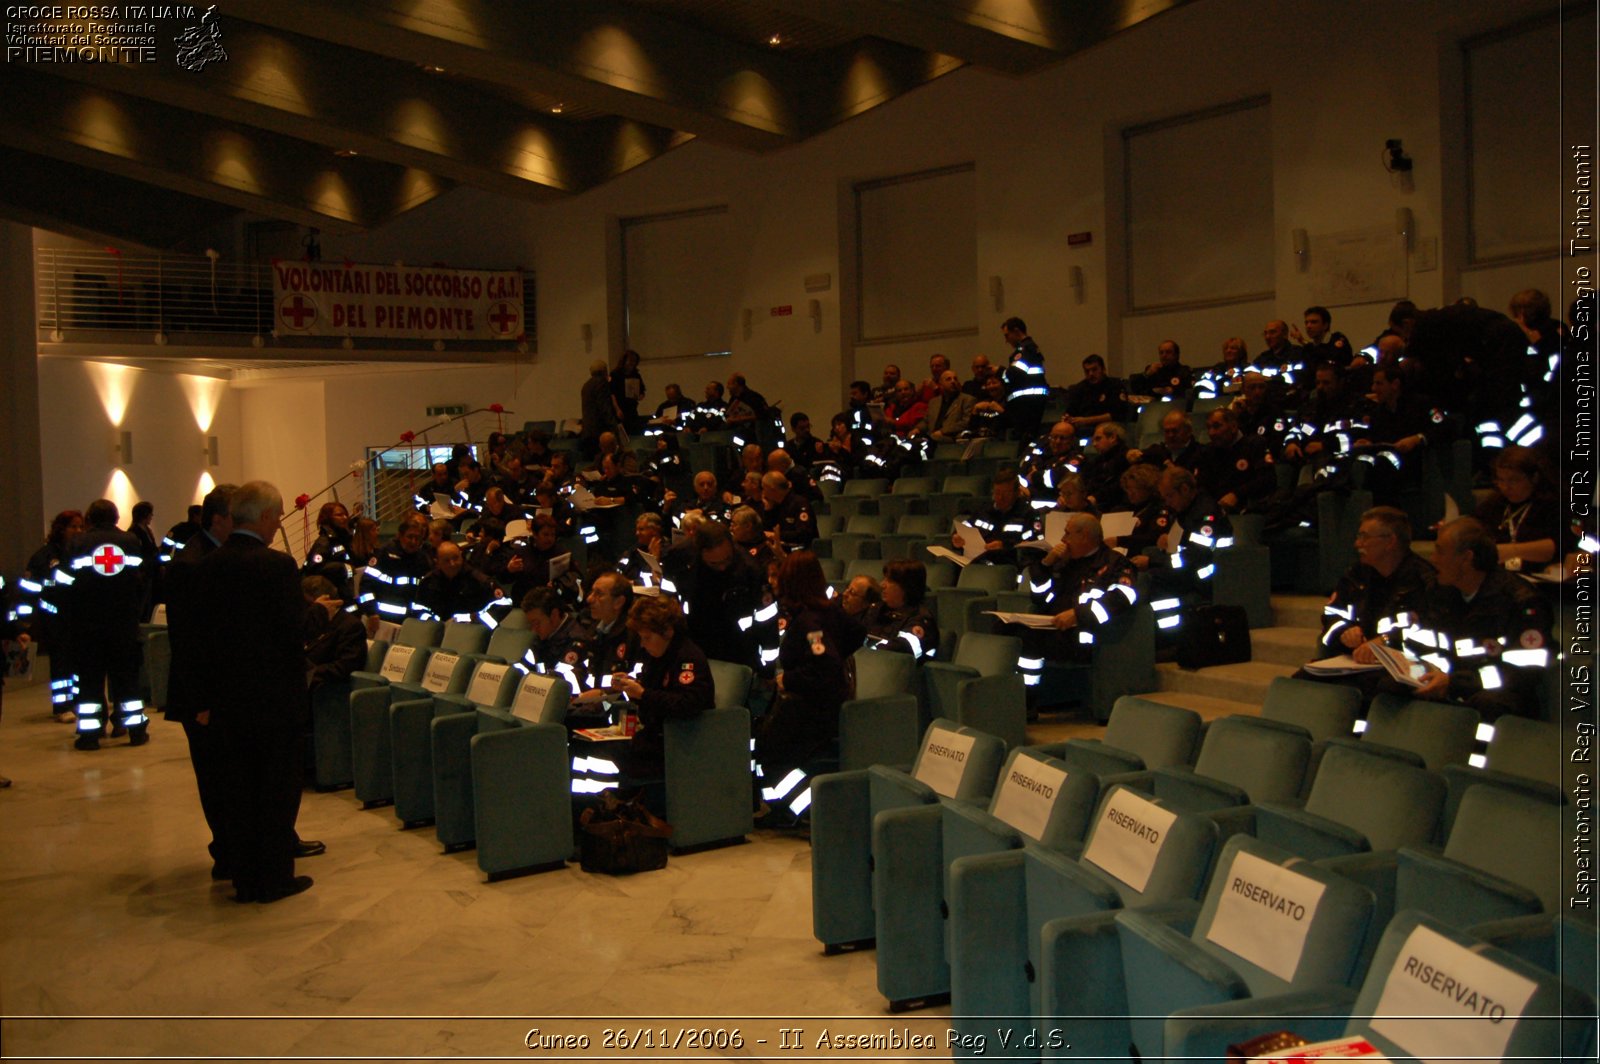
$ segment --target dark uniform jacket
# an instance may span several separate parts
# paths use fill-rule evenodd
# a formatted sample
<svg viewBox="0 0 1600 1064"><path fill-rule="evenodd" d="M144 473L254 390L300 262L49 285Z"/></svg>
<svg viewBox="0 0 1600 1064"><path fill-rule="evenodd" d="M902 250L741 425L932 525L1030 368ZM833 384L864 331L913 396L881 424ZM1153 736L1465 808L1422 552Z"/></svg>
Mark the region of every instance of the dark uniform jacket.
<svg viewBox="0 0 1600 1064"><path fill-rule="evenodd" d="M839 707L849 696L850 685L847 673L847 664L851 656L866 640L866 629L860 622L836 609L801 609L787 618L778 658L786 694L803 700L817 715L816 725L830 739L837 736Z"/></svg>
<svg viewBox="0 0 1600 1064"><path fill-rule="evenodd" d="M1497 692L1524 715L1539 717L1538 706L1530 704L1537 687L1538 673L1551 666L1552 612L1549 602L1521 578L1498 567L1487 574L1476 595L1468 602L1457 588L1436 586L1426 602L1420 623L1402 633L1407 650L1442 671L1448 662L1450 697L1467 701L1482 693Z"/></svg>
<svg viewBox="0 0 1600 1064"><path fill-rule="evenodd" d="M1143 450L1139 461L1144 464L1154 465L1159 469L1170 463L1185 469L1198 473L1203 463L1204 446L1194 437L1187 444L1175 452L1171 450L1163 443L1157 443Z"/></svg>
<svg viewBox="0 0 1600 1064"><path fill-rule="evenodd" d="M1342 576L1324 608L1322 643L1331 653L1340 654L1348 652L1340 640L1344 631L1352 626L1359 627L1365 639L1384 638L1398 646L1401 631L1419 620L1435 584L1436 572L1432 564L1408 551L1393 573L1384 576L1368 565L1357 563Z"/></svg>
<svg viewBox="0 0 1600 1064"><path fill-rule="evenodd" d="M446 621L481 621L479 614L502 597L494 583L483 573L465 565L453 579L436 570L423 577L417 588L415 601L421 608L425 618Z"/></svg>
<svg viewBox="0 0 1600 1064"><path fill-rule="evenodd" d="M640 729L632 739L633 750L660 751L664 745L664 726L666 721L692 718L713 708L715 704L715 690L707 656L685 633L679 632L659 659L643 655L643 667L638 679L644 690L638 702Z"/></svg>
<svg viewBox="0 0 1600 1064"><path fill-rule="evenodd" d="M812 509L806 500L791 490L781 503L763 512L764 528L768 531L776 529L785 548L791 550L808 548L817 536L817 527Z"/></svg>
<svg viewBox="0 0 1600 1064"><path fill-rule="evenodd" d="M1127 421L1126 385L1121 379L1107 376L1098 383L1091 385L1086 379L1066 388L1066 413L1073 418L1089 417L1108 413L1113 421Z"/></svg>
<svg viewBox="0 0 1600 1064"><path fill-rule="evenodd" d="M350 532L331 527L322 531L307 552L300 572L305 576L322 576L331 581L343 596L347 596L354 573L354 565L350 552L352 537Z"/></svg>
<svg viewBox="0 0 1600 1064"><path fill-rule="evenodd" d="M63 627L71 640L107 639L122 641L136 641L146 593L145 567L155 564L142 556L140 542L133 534L113 528L91 528L68 543L67 560L56 580L63 589Z"/></svg>
<svg viewBox="0 0 1600 1064"><path fill-rule="evenodd" d="M1037 539L1039 534L1039 520L1031 504L1020 495L1008 510L1000 511L992 505L970 519L970 524L984 536L985 542L1001 541L1003 549L984 553L978 560L993 564L1015 564L1017 559L1016 544L1024 540Z"/></svg>
<svg viewBox="0 0 1600 1064"><path fill-rule="evenodd" d="M421 549L411 553L405 552L395 540L378 550L362 574L360 603L365 614L376 614L384 620L397 624L409 617L420 616L420 611L416 606L416 593L421 580L434 567L426 551Z"/></svg>
<svg viewBox="0 0 1600 1064"><path fill-rule="evenodd" d="M878 648L911 653L917 659L934 656L939 646L940 634L929 604L893 609L880 602L869 610L866 619L869 646L875 643Z"/></svg>
<svg viewBox="0 0 1600 1064"><path fill-rule="evenodd" d="M1231 493L1239 500L1232 508L1232 512L1244 512L1258 509L1276 490L1276 473L1271 455L1259 441L1242 436L1227 446L1214 442L1202 448L1197 476L1206 493L1219 499Z"/></svg>
<svg viewBox="0 0 1600 1064"><path fill-rule="evenodd" d="M760 670L761 666L760 648L765 645L776 647L778 642L776 605L766 603L765 572L756 568L743 552L735 550L732 562L727 569L718 572L697 559L672 576L675 592L684 606L686 634L707 656Z"/></svg>
<svg viewBox="0 0 1600 1064"><path fill-rule="evenodd" d="M1110 451L1103 453L1092 451L1086 453L1081 469L1088 493L1102 512L1110 512L1123 507L1125 496L1119 479L1129 466L1127 446L1118 442Z"/></svg>
<svg viewBox="0 0 1600 1064"><path fill-rule="evenodd" d="M1138 597L1134 587L1137 571L1124 555L1103 545L1080 559L1065 558L1050 569L1037 560L1028 567L1029 587L1036 603L1052 615L1071 609L1075 611L1077 630L1094 633L1134 606Z"/></svg>
<svg viewBox="0 0 1600 1064"><path fill-rule="evenodd" d="M229 732L244 734L300 728L308 711L303 633L306 608L294 560L246 533L236 532L196 565L193 599L196 636L196 668L201 698L210 703L212 725Z"/></svg>
<svg viewBox="0 0 1600 1064"><path fill-rule="evenodd" d="M1231 545L1233 534L1232 525L1213 499L1200 490L1185 510L1173 515L1173 521L1183 529L1177 551L1164 556L1160 551L1152 556L1152 570L1157 573L1157 587L1169 593L1199 593L1208 601L1211 593L1215 551L1220 547Z"/></svg>
<svg viewBox="0 0 1600 1064"><path fill-rule="evenodd" d="M1134 512L1135 522L1133 531L1118 540L1118 546L1124 548L1130 556L1145 553L1154 548L1157 540L1166 533L1171 523L1171 516L1159 497L1153 496Z"/></svg>

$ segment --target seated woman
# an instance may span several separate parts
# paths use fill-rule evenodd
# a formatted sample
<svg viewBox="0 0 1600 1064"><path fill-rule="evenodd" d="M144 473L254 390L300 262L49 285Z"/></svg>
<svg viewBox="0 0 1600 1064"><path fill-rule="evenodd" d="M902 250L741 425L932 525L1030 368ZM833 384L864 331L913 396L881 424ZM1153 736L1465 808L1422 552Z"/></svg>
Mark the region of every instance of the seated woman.
<svg viewBox="0 0 1600 1064"><path fill-rule="evenodd" d="M1155 549L1157 540L1167 532L1172 519L1158 493L1160 473L1153 465L1139 464L1130 467L1121 475L1120 484L1130 510L1134 513L1135 523L1133 531L1121 537L1106 537L1105 542L1107 546L1123 549L1133 564L1140 569L1148 568L1148 553Z"/></svg>
<svg viewBox="0 0 1600 1064"><path fill-rule="evenodd" d="M1488 528L1495 539L1500 562L1509 569L1539 570L1559 557L1557 541L1560 534L1561 514L1553 479L1539 452L1516 446L1504 449L1493 462L1494 492L1479 508L1475 516Z"/></svg>
<svg viewBox="0 0 1600 1064"><path fill-rule="evenodd" d="M779 655L778 697L769 711L758 719L755 738L757 760L762 778L770 787L829 748L838 735L840 705L850 696L847 664L852 653L861 646L866 634L863 624L832 605L827 595L827 584L819 562L812 551L799 551L790 554L779 564L776 582L777 601L785 624Z"/></svg>
<svg viewBox="0 0 1600 1064"><path fill-rule="evenodd" d="M1099 517L1100 511L1089 498L1086 482L1080 473L1068 473L1062 477L1054 510L1059 513L1087 513Z"/></svg>
<svg viewBox="0 0 1600 1064"><path fill-rule="evenodd" d="M629 780L656 779L664 774L664 731L666 721L692 718L714 707L714 684L706 655L686 635L681 608L676 600L663 595L637 598L628 614L627 628L636 635L644 659L637 679L621 671L613 674L609 686L627 697L630 710L638 714L639 727L618 764ZM646 801L659 813L658 802Z"/></svg>
<svg viewBox="0 0 1600 1064"><path fill-rule="evenodd" d="M925 602L927 594L927 572L922 562L908 559L895 559L885 563L881 590L882 602L867 615L868 645L890 650L908 652L918 659L934 655L939 645L939 631L931 610Z"/></svg>

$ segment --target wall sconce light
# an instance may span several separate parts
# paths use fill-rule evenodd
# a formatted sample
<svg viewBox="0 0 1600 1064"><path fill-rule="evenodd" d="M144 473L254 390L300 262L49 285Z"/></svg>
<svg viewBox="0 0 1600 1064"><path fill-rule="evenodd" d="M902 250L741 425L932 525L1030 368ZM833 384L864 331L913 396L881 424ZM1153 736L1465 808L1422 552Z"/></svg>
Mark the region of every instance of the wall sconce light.
<svg viewBox="0 0 1600 1064"><path fill-rule="evenodd" d="M1304 273L1308 268L1309 240L1307 230L1298 228L1291 232L1293 250L1296 260L1297 268Z"/></svg>
<svg viewBox="0 0 1600 1064"><path fill-rule="evenodd" d="M1085 281L1082 268L1078 266L1072 266L1068 268L1067 280L1068 286L1073 290L1075 302L1081 304L1084 300L1084 293Z"/></svg>
<svg viewBox="0 0 1600 1064"><path fill-rule="evenodd" d="M1002 312L1004 308L1004 293L1002 277L997 274L989 277L989 293L993 308L996 313Z"/></svg>
<svg viewBox="0 0 1600 1064"><path fill-rule="evenodd" d="M580 336L586 353L592 352L593 336L593 329L591 323L585 323L580 326Z"/></svg>
<svg viewBox="0 0 1600 1064"><path fill-rule="evenodd" d="M205 440L205 446L204 453L208 466L214 467L220 465L219 452L219 438L215 435L206 435Z"/></svg>
<svg viewBox="0 0 1600 1064"><path fill-rule="evenodd" d="M820 301L816 299L809 299L807 311L813 325L813 329L814 333L820 333L822 329L822 312Z"/></svg>
<svg viewBox="0 0 1600 1064"><path fill-rule="evenodd" d="M114 430L112 444L112 465L127 466L133 463L133 437L131 431L125 430Z"/></svg>

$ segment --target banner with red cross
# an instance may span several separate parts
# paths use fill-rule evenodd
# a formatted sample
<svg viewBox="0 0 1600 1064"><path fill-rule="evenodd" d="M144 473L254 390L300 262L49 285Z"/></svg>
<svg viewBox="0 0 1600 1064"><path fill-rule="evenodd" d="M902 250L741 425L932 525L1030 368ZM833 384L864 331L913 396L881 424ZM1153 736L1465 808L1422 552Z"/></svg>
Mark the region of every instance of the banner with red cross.
<svg viewBox="0 0 1600 1064"><path fill-rule="evenodd" d="M520 341L527 335L523 312L523 277L519 271L491 271L353 263L276 261L272 264L275 328L280 336L333 337L370 337L431 340L438 339Z"/></svg>

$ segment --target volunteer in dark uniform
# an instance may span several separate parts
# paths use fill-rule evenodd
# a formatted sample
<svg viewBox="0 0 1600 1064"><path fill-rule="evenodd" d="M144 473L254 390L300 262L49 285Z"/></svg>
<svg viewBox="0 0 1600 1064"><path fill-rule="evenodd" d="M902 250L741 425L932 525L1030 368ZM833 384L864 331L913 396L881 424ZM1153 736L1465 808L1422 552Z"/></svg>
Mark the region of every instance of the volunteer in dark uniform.
<svg viewBox="0 0 1600 1064"><path fill-rule="evenodd" d="M1047 505L1056 498L1065 477L1077 471L1078 441L1070 422L1063 420L1052 425L1046 436L1042 447L1036 445L1024 463L1021 472L1028 485L1030 495L1036 509L1042 504Z"/></svg>
<svg viewBox="0 0 1600 1064"><path fill-rule="evenodd" d="M1208 605L1212 598L1215 550L1232 544L1232 527L1224 513L1214 500L1202 492L1193 473L1180 467L1168 467L1161 476L1159 491L1182 535L1177 545L1171 544L1171 529L1157 545L1163 548L1150 556L1152 610L1156 613L1157 642L1170 644L1175 641L1184 614L1192 609Z"/></svg>
<svg viewBox="0 0 1600 1064"><path fill-rule="evenodd" d="M797 465L806 470L813 470L827 460L828 449L825 443L813 435L811 420L805 412L797 412L790 417L790 425L793 435L788 442L786 448L793 457Z"/></svg>
<svg viewBox="0 0 1600 1064"><path fill-rule="evenodd" d="M1552 476L1538 453L1527 448L1509 447L1499 453L1493 462L1494 492L1480 507L1475 515L1489 530L1496 542L1499 559L1507 568L1535 570L1558 558L1562 516Z"/></svg>
<svg viewBox="0 0 1600 1064"><path fill-rule="evenodd" d="M1230 337L1222 343L1222 360L1196 374L1195 386L1196 398L1214 398L1220 395L1237 393L1241 389L1243 376L1250 363L1247 346L1242 338Z"/></svg>
<svg viewBox="0 0 1600 1064"><path fill-rule="evenodd" d="M720 498L716 476L707 470L695 474L693 481L693 494L677 494L665 504L663 514L676 529L681 526L684 514L692 510L697 510L712 520L725 521L727 513L727 504Z"/></svg>
<svg viewBox="0 0 1600 1064"><path fill-rule="evenodd" d="M1154 549L1157 542L1170 526L1171 518L1159 493L1160 472L1152 466L1140 464L1129 467L1119 480L1129 510L1134 513L1135 523L1132 532L1120 537L1106 537L1107 546L1122 548L1136 568L1145 568L1148 564L1147 554Z"/></svg>
<svg viewBox="0 0 1600 1064"><path fill-rule="evenodd" d="M769 471L763 475L761 483L761 500L764 511L763 525L766 531L778 533L778 538L785 549L808 548L817 537L817 529L814 517L806 500L794 491L787 476L780 472Z"/></svg>
<svg viewBox="0 0 1600 1064"><path fill-rule="evenodd" d="M636 636L644 664L637 679L621 671L611 677L612 687L624 694L639 716L639 728L619 762L626 781L640 781L660 777L665 771L664 738L666 721L691 719L714 707L714 685L706 654L687 636L679 603L665 595L639 598L628 611L627 628Z"/></svg>
<svg viewBox="0 0 1600 1064"><path fill-rule="evenodd" d="M1066 416L1079 436L1092 432L1095 426L1108 421L1119 422L1127 420L1126 386L1122 380L1107 376L1105 362L1100 354L1091 354L1082 361L1084 379L1066 389Z"/></svg>
<svg viewBox="0 0 1600 1064"><path fill-rule="evenodd" d="M1402 631L1420 621L1436 582L1434 566L1411 551L1411 528L1408 516L1396 507L1374 507L1362 514L1355 545L1359 560L1342 575L1323 610L1323 630L1318 658L1356 653L1363 644L1375 639L1400 650ZM1367 702L1377 690L1384 674L1372 672L1321 678L1302 669L1295 673L1296 678L1336 682L1361 689Z"/></svg>
<svg viewBox="0 0 1600 1064"><path fill-rule="evenodd" d="M667 547L664 531L664 523L660 514L646 513L638 516L635 522L634 545L617 561L616 568L635 585L647 587L660 587L661 558Z"/></svg>
<svg viewBox="0 0 1600 1064"><path fill-rule="evenodd" d="M96 750L111 721L116 735L125 729L133 746L148 742L147 718L139 687L140 651L138 627L146 593L140 543L135 535L117 529L118 511L113 502L99 498L86 511L87 531L69 544L69 560L57 579L64 587L64 627L79 681L76 749Z"/></svg>
<svg viewBox="0 0 1600 1064"><path fill-rule="evenodd" d="M1225 408L1211 410L1207 417L1208 444L1201 450L1198 478L1205 491L1217 500L1218 505L1230 513L1256 512L1266 505L1276 491L1276 474L1272 457L1259 441L1244 437L1239 430L1237 415Z"/></svg>
<svg viewBox="0 0 1600 1064"><path fill-rule="evenodd" d="M1042 678L1044 660L1088 662L1096 639L1137 602L1136 570L1123 555L1104 544L1100 520L1088 513L1070 514L1062 540L1027 568L1027 580L1037 611L1053 615L1055 631L1017 627L1023 640L1023 657L1018 659L1027 686L1037 686Z"/></svg>
<svg viewBox="0 0 1600 1064"><path fill-rule="evenodd" d="M910 653L917 659L934 656L939 646L940 634L931 609L926 602L927 592L927 569L919 560L895 559L885 563L881 588L881 602L869 610L866 619L869 646Z"/></svg>
<svg viewBox="0 0 1600 1064"><path fill-rule="evenodd" d="M424 549L428 520L419 513L411 512L402 517L394 540L380 548L362 574L360 600L364 614L397 624L409 617L421 616L415 593L420 580L432 569L432 562Z"/></svg>
<svg viewBox="0 0 1600 1064"><path fill-rule="evenodd" d="M1180 410L1172 410L1161 419L1162 442L1141 450L1136 449L1129 452L1130 461L1151 464L1160 469L1173 464L1195 473L1201 468L1204 447L1194 437L1192 425L1187 414Z"/></svg>
<svg viewBox="0 0 1600 1064"><path fill-rule="evenodd" d="M587 683L590 634L577 609L552 587L542 586L531 589L519 603L535 639L518 667L523 671L546 675L557 675L566 680L575 696L589 687Z"/></svg>
<svg viewBox="0 0 1600 1064"><path fill-rule="evenodd" d="M319 575L301 578L302 595L307 603L306 622L303 634L307 664L307 685L311 691L322 685L347 681L354 672L363 669L367 654L365 631L358 616L345 609L332 582Z"/></svg>
<svg viewBox="0 0 1600 1064"><path fill-rule="evenodd" d="M152 529L153 504L142 500L132 508L128 530L139 541L139 553L145 563L140 567L144 588L144 601L141 608L140 621L149 622L155 604L164 601L161 584L161 573L164 553Z"/></svg>
<svg viewBox="0 0 1600 1064"><path fill-rule="evenodd" d="M75 710L78 682L71 660L71 646L61 612L67 588L59 582L59 575L70 561L69 543L85 531L83 515L75 510L65 510L55 516L45 542L29 559L18 583L18 603L16 609L20 625L37 645L36 653L48 655L50 663L52 712L59 723L74 723L77 718Z"/></svg>
<svg viewBox="0 0 1600 1064"><path fill-rule="evenodd" d="M1487 722L1507 713L1539 719L1541 715L1541 681L1551 665L1552 612L1549 603L1520 578L1500 567L1492 533L1474 518L1462 518L1445 525L1440 532L1433 557L1438 579L1419 624L1403 633L1407 649L1428 667L1421 686L1408 693L1413 697L1461 702L1478 710Z"/></svg>
<svg viewBox="0 0 1600 1064"><path fill-rule="evenodd" d="M176 553L191 537L201 530L201 505L190 505L187 511L186 519L171 527L160 542L160 560L163 565L169 562Z"/></svg>
<svg viewBox="0 0 1600 1064"><path fill-rule="evenodd" d="M1134 394L1157 396L1173 399L1186 399L1193 384L1194 370L1180 362L1180 347L1174 340L1165 340L1158 345L1158 361L1147 366L1142 373L1131 376L1127 385Z"/></svg>
<svg viewBox="0 0 1600 1064"><path fill-rule="evenodd" d="M1017 471L1007 466L993 476L991 506L970 519L969 523L984 536L985 551L976 561L994 564L1017 564L1016 544L1038 537L1038 519L1029 501L1021 496ZM958 535L952 535L952 544L958 550L963 549L964 540Z"/></svg>
<svg viewBox="0 0 1600 1064"><path fill-rule="evenodd" d="M852 653L863 644L866 634L863 624L833 606L827 595L827 583L814 553L799 550L784 559L777 578L777 599L785 625L779 653L779 693L771 708L756 721L755 752L768 802L793 802L803 780L789 780L790 773L829 749L838 736L840 707L851 689L846 665Z"/></svg>
<svg viewBox="0 0 1600 1064"><path fill-rule="evenodd" d="M1379 504L1400 505L1402 492L1420 488L1423 459L1429 449L1445 439L1445 413L1414 393L1409 381L1417 379L1417 374L1404 372L1404 363L1388 362L1376 368L1372 375L1372 385L1375 401L1368 409L1366 431L1353 442L1358 461L1368 465L1366 486Z"/></svg>
<svg viewBox="0 0 1600 1064"><path fill-rule="evenodd" d="M1006 411L1013 438L1027 441L1037 435L1049 392L1043 356L1035 342L1027 333L1027 327L1021 318L1012 317L1002 324L1002 334L1013 349L1003 373L1006 385Z"/></svg>
<svg viewBox="0 0 1600 1064"><path fill-rule="evenodd" d="M728 525L729 533L735 545L736 550L748 558L758 572L762 573L764 582L769 567L778 555L770 536L764 529L762 516L753 506L740 506L731 513Z"/></svg>
<svg viewBox="0 0 1600 1064"><path fill-rule="evenodd" d="M322 504L317 517L318 536L307 552L301 575L320 575L330 580L340 592L340 597L348 599L354 575L354 565L350 550L352 538L351 521L347 508L341 502L332 501Z"/></svg>
<svg viewBox="0 0 1600 1064"><path fill-rule="evenodd" d="M1252 370L1243 375L1240 396L1229 405L1238 416L1241 434L1256 439L1264 445L1268 452L1277 455L1281 450L1290 427L1288 416L1279 402L1272 397L1270 379Z"/></svg>
<svg viewBox="0 0 1600 1064"><path fill-rule="evenodd" d="M726 527L708 522L694 532L694 562L669 574L670 585L663 590L676 595L685 606L687 634L709 657L761 670L760 649L762 645L777 646L776 607L764 605L766 576L743 554L737 550Z"/></svg>
<svg viewBox="0 0 1600 1064"><path fill-rule="evenodd" d="M1304 312L1305 334L1297 326L1289 325L1289 337L1293 344L1301 344L1307 364L1331 363L1343 369L1350 367L1357 353L1347 338L1341 332L1331 331L1331 312L1324 306L1310 306Z"/></svg>
<svg viewBox="0 0 1600 1064"><path fill-rule="evenodd" d="M1120 484L1122 475L1129 467L1130 461L1125 429L1120 423L1108 422L1094 427L1089 449L1080 468L1091 500L1103 513L1121 509L1125 504Z"/></svg>
<svg viewBox="0 0 1600 1064"><path fill-rule="evenodd" d="M425 619L482 623L492 628L498 623L488 612L491 606L508 605L510 601L488 576L467 566L461 548L451 541L445 541L436 549L434 570L423 577L417 587L415 599Z"/></svg>

